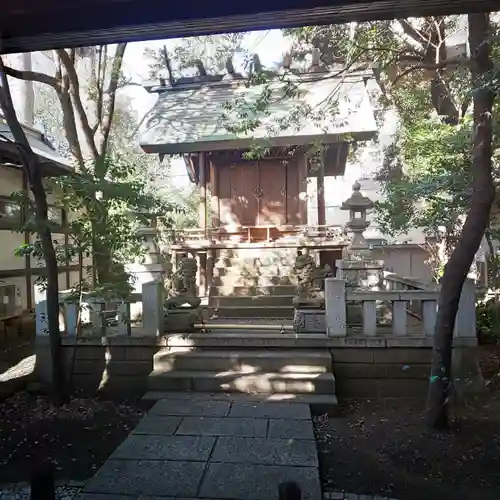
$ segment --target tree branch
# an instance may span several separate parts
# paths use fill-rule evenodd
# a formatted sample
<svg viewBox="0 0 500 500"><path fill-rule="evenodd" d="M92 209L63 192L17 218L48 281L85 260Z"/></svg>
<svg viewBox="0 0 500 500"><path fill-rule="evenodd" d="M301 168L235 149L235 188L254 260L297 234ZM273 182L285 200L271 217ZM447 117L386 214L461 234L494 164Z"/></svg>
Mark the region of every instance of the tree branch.
<svg viewBox="0 0 500 500"><path fill-rule="evenodd" d="M407 19L397 19L398 22L402 28L404 33L418 43L422 45L429 42L428 38L419 30L414 27Z"/></svg>
<svg viewBox="0 0 500 500"><path fill-rule="evenodd" d="M69 79L70 85L69 92L74 106L78 115L84 135L92 154L95 160L99 155L99 154L94 141L94 135L89 124L88 118L82 103L80 92L79 78L72 60L70 56L65 49L57 49L56 52L60 60Z"/></svg>
<svg viewBox="0 0 500 500"><path fill-rule="evenodd" d="M103 156L106 152L109 140L110 132L115 109L116 97L116 93L120 79L123 59L127 44L125 43L119 43L116 49L111 70L110 80L107 92L106 101L104 112L102 117L101 130L102 135L99 147L99 153Z"/></svg>
<svg viewBox="0 0 500 500"><path fill-rule="evenodd" d="M450 66L459 66L464 65L469 66L471 61L465 57L455 57L457 58L448 59L434 64L426 63L418 64L406 69L396 77L393 81L394 86L398 81L415 71L422 70L436 71L442 69L444 69Z"/></svg>
<svg viewBox="0 0 500 500"><path fill-rule="evenodd" d="M63 72L62 63L60 59L56 54L53 61L56 63L56 77L60 83L60 88L56 90L57 95L60 102L63 116L63 125L72 156L78 164L81 170L85 170L85 164L79 140L74 110L69 92L69 80L66 72Z"/></svg>
<svg viewBox="0 0 500 500"><path fill-rule="evenodd" d="M57 90L61 83L56 78L46 74L38 72L32 71L23 71L12 68L11 67L3 66L3 70L5 74L14 78L23 80L28 81L34 81L46 84Z"/></svg>

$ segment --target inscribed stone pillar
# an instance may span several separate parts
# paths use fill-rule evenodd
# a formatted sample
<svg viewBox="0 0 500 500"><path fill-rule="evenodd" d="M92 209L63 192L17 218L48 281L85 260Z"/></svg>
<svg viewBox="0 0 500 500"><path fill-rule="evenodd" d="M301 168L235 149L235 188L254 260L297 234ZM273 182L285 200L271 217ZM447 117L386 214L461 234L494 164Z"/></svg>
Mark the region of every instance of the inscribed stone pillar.
<svg viewBox="0 0 500 500"><path fill-rule="evenodd" d="M152 281L142 285L142 294L143 328L147 336L161 336L163 333L163 322L164 318L163 301L163 283L161 282Z"/></svg>
<svg viewBox="0 0 500 500"><path fill-rule="evenodd" d="M333 278L325 278L325 319L327 335L331 337L344 337L347 335L346 320L346 303L345 282L343 279Z"/></svg>

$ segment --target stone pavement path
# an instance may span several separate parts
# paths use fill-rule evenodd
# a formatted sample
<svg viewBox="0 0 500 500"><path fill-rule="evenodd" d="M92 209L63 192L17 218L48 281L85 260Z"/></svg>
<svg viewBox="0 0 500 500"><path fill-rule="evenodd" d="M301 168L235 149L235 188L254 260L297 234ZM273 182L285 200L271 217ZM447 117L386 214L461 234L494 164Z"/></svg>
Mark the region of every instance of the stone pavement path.
<svg viewBox="0 0 500 500"><path fill-rule="evenodd" d="M241 399L235 401L198 399L181 395L177 398L159 400L130 435L118 448L93 478L88 481L78 500L159 500L168 498L185 499L278 500L278 484L285 481L296 481L303 490L302 500L321 500L317 452L309 406L305 404L284 402L264 403Z"/></svg>

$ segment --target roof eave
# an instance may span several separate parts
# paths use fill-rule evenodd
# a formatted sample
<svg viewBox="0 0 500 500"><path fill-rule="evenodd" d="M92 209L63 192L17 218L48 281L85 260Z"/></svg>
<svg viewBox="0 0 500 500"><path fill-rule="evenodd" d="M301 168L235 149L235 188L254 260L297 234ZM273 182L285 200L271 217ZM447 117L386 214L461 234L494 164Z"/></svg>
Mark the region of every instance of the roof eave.
<svg viewBox="0 0 500 500"><path fill-rule="evenodd" d="M328 144L342 142L365 141L373 139L377 134L376 130L371 131L362 131L334 134L314 135L292 136L266 139L268 138L257 139L251 138L236 138L232 140L208 141L204 141L177 143L156 143L152 144L144 142L139 143L141 147L147 154L165 154L169 155L180 154L217 151L239 150L251 148L252 146L259 145L271 147L296 146L301 146L314 144L319 138L323 144Z"/></svg>

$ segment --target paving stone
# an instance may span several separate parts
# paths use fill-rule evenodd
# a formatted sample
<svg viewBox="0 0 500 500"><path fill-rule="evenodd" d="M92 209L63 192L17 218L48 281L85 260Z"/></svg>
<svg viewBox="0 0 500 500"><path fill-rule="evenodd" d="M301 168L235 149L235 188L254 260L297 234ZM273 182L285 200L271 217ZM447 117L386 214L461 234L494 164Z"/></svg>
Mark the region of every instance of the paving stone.
<svg viewBox="0 0 500 500"><path fill-rule="evenodd" d="M268 438L289 439L287 438L315 440L312 421L308 420L275 419L270 419L269 422Z"/></svg>
<svg viewBox="0 0 500 500"><path fill-rule="evenodd" d="M207 461L209 457L215 442L215 438L206 436L169 436L147 435L130 435L115 451L112 456L113 459L152 460L204 461Z"/></svg>
<svg viewBox="0 0 500 500"><path fill-rule="evenodd" d="M156 496L167 495L184 498L196 497L198 488L205 466L204 462L193 462L150 460L119 460L109 459L97 473L94 477L89 480L85 488L84 493L99 493Z"/></svg>
<svg viewBox="0 0 500 500"><path fill-rule="evenodd" d="M229 414L230 417L270 418L281 419L311 420L311 416L309 407L307 404L295 403L265 403L238 401L232 404Z"/></svg>
<svg viewBox="0 0 500 500"><path fill-rule="evenodd" d="M230 403L226 401L189 400L181 400L170 399L166 400L160 400L153 406L149 412L149 415L191 416L201 416L222 417L227 415L230 407Z"/></svg>
<svg viewBox="0 0 500 500"><path fill-rule="evenodd" d="M218 463L210 463L205 473L200 490L199 496L203 498L207 497L223 499L266 500L279 500L278 492L279 484L288 481L293 481L299 484L302 490L302 500L322 500L318 471L315 467L289 467Z"/></svg>
<svg viewBox="0 0 500 500"><path fill-rule="evenodd" d="M180 416L152 416L146 415L133 430L133 434L160 435L173 435L178 427L182 419Z"/></svg>
<svg viewBox="0 0 500 500"><path fill-rule="evenodd" d="M178 435L194 435L217 436L259 437L265 438L267 433L267 419L244 418L218 417L185 417L182 422L176 433Z"/></svg>
<svg viewBox="0 0 500 500"><path fill-rule="evenodd" d="M89 493L79 493L73 500L134 500L138 499L138 495L129 496L131 495L119 495L111 494Z"/></svg>
<svg viewBox="0 0 500 500"><path fill-rule="evenodd" d="M316 445L315 441L309 440L280 439L244 438L230 437L220 437L217 441L215 448L210 459L211 462L244 463L249 464L292 466L305 466L318 467L318 462Z"/></svg>

